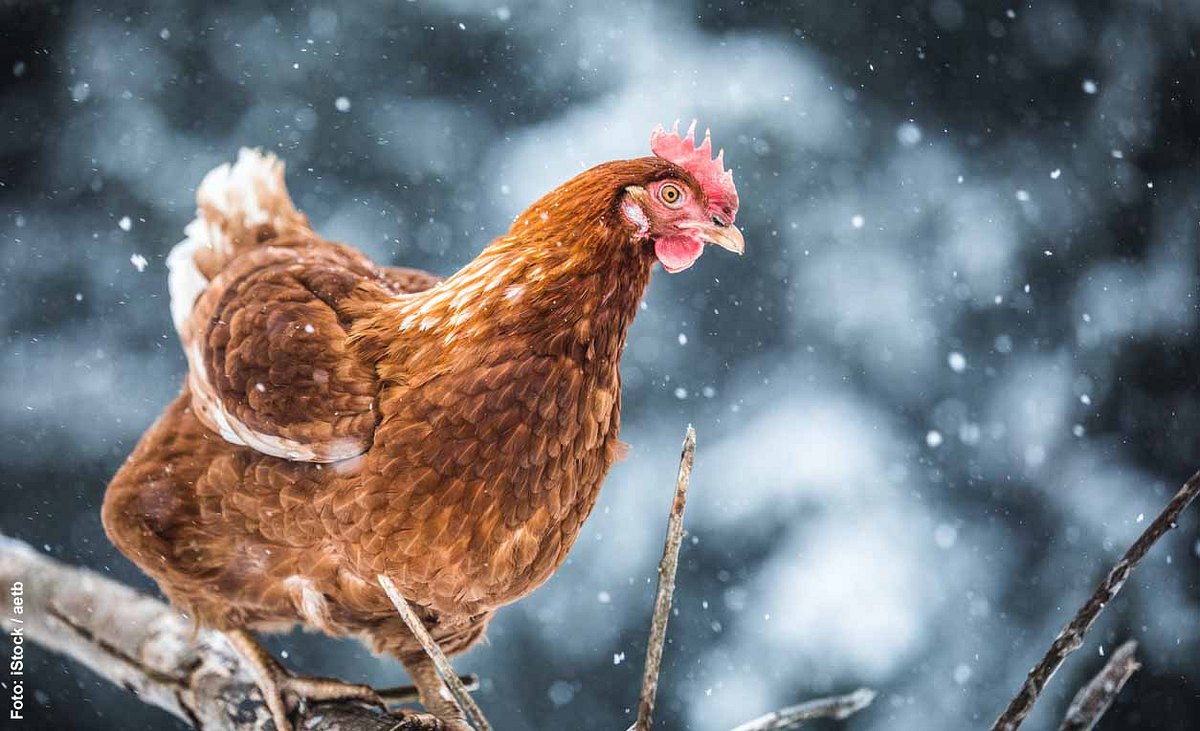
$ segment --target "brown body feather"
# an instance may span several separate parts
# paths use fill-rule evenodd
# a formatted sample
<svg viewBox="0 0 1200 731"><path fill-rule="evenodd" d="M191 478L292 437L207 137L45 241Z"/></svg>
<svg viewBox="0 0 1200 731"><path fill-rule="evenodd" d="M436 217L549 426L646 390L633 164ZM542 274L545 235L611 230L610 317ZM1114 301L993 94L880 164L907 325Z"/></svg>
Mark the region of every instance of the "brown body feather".
<svg viewBox="0 0 1200 731"><path fill-rule="evenodd" d="M104 526L115 545L157 581L169 598L206 626L277 629L301 623L335 635L360 635L375 648L405 658L420 652L374 579L385 572L420 611L447 652L459 652L478 640L494 610L531 592L560 566L596 501L602 481L620 450L620 355L655 260L651 243L631 235L632 227L615 209L623 189L669 174L690 181L687 172L657 157L604 164L578 176L536 203L472 263L445 281L421 272L377 266L352 249L320 239L292 207L280 181L259 191L258 202L272 214L240 226L229 211L207 211L222 235L195 257L208 284L179 329L191 368L184 392L141 440L108 489L103 511Z"/></svg>

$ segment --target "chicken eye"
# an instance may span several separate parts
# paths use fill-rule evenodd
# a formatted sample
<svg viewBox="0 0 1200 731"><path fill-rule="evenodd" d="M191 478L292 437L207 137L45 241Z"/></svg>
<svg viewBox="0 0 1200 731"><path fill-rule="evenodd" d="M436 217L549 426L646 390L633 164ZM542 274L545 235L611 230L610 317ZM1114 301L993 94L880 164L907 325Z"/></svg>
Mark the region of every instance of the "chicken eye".
<svg viewBox="0 0 1200 731"><path fill-rule="evenodd" d="M670 206L677 206L683 199L684 195L682 190L676 184L668 183L661 186L659 190L659 196L662 202Z"/></svg>

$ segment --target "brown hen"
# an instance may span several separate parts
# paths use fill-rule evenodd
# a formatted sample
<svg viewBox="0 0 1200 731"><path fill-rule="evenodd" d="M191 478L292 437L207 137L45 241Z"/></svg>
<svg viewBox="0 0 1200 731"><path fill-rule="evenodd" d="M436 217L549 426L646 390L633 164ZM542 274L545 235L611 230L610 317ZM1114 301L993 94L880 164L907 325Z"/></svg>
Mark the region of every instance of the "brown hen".
<svg viewBox="0 0 1200 731"><path fill-rule="evenodd" d="M168 259L172 315L190 366L184 390L142 439L107 489L102 522L115 545L153 578L173 603L203 625L224 631L253 664L278 728L288 728L288 699L348 697L378 700L368 688L292 677L257 647L247 630L283 630L298 623L336 636L353 635L401 660L421 691L423 704L448 728L466 728L422 652L375 580L380 573L391 578L447 653L461 652L480 639L495 609L531 593L560 566L596 500L603 479L617 456L621 400L618 360L656 260L671 272L689 267L709 242L741 253L743 241L733 223L739 201L730 175L708 145L660 128L651 136L654 156L603 164L582 173L536 202L473 261L445 281L424 272L377 265L354 249L319 238L289 199L276 158L243 149L236 164L211 171L198 190L198 215Z"/></svg>

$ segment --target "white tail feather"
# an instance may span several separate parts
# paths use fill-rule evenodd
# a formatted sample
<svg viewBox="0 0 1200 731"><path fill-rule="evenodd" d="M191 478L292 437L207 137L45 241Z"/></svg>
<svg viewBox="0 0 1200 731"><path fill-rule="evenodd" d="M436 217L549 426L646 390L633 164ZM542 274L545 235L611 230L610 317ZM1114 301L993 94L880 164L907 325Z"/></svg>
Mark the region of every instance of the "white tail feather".
<svg viewBox="0 0 1200 731"><path fill-rule="evenodd" d="M238 246L253 242L246 234L269 223L277 233L297 225L306 226L306 220L294 208L284 185L284 165L273 153L242 147L234 164L225 163L211 170L204 178L197 191L197 216L185 228L186 238L173 248L167 259L171 311L176 330L181 334L197 300L210 282L195 257L203 252L213 252L207 260L217 262L217 268L234 255Z"/></svg>

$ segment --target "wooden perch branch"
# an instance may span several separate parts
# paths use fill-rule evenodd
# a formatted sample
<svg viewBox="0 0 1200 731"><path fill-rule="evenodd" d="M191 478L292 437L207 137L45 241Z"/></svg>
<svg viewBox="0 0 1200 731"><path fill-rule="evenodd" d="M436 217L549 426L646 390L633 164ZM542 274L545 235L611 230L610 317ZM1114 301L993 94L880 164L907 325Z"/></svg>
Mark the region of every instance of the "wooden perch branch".
<svg viewBox="0 0 1200 731"><path fill-rule="evenodd" d="M783 731L800 727L804 721L820 718L844 719L870 705L876 697L875 691L865 688L860 688L854 692L844 695L812 700L772 712L736 727L733 731Z"/></svg>
<svg viewBox="0 0 1200 731"><path fill-rule="evenodd" d="M1031 710L1045 685L1067 656L1082 645L1083 637L1109 602L1117 595L1132 571L1156 542L1169 530L1175 527L1180 515L1200 493L1200 471L1190 478L1111 570L1074 617L1059 634L1043 658L1030 672L1021 689L992 726L992 731L1016 731Z"/></svg>
<svg viewBox="0 0 1200 731"><path fill-rule="evenodd" d="M663 650L675 585L679 554L683 535L683 516L694 459L696 444L695 430L689 425L684 439L673 502L668 519L663 555L658 569L659 577L638 707L638 715L633 728L637 731L647 731L651 728Z"/></svg>
<svg viewBox="0 0 1200 731"><path fill-rule="evenodd" d="M1110 706L1132 675L1141 667L1136 658L1137 642L1130 640L1119 647L1099 674L1080 690L1072 700L1059 731L1091 731Z"/></svg>
<svg viewBox="0 0 1200 731"><path fill-rule="evenodd" d="M247 666L216 631L194 631L191 623L166 605L91 571L64 564L39 553L21 541L0 535L0 583L6 586L22 583L22 614L6 613L2 621L6 631L21 626L26 638L49 650L73 658L103 678L134 693L144 702L164 709L197 729L208 731L268 731L274 725ZM310 731L393 731L399 720L368 706L352 702L330 702L302 708L295 728Z"/></svg>

